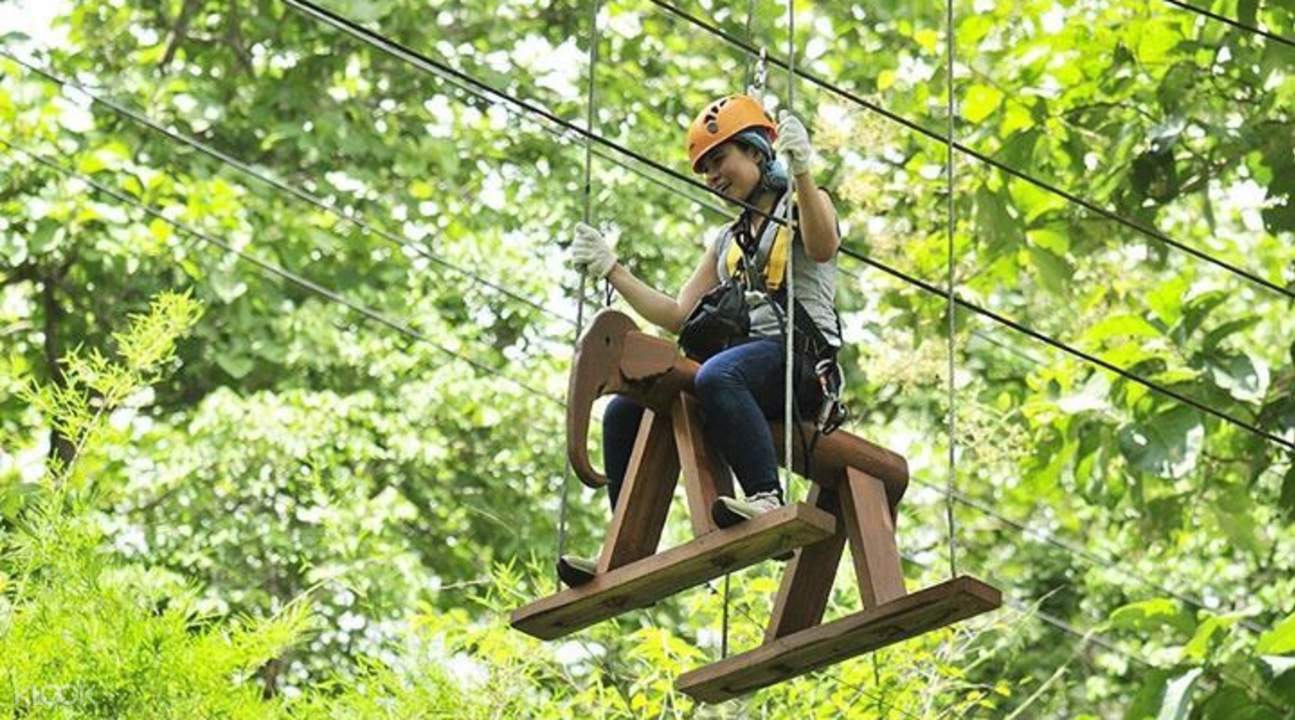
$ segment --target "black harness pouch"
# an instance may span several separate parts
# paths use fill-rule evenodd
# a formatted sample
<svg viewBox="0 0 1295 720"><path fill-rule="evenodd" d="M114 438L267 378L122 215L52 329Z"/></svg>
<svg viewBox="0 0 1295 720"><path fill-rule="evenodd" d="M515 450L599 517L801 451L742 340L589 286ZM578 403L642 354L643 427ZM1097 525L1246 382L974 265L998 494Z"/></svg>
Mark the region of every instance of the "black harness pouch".
<svg viewBox="0 0 1295 720"><path fill-rule="evenodd" d="M692 311L680 331L678 343L688 357L701 362L729 347L732 343L746 338L750 331L751 322L743 285L735 278L731 278L706 294Z"/></svg>

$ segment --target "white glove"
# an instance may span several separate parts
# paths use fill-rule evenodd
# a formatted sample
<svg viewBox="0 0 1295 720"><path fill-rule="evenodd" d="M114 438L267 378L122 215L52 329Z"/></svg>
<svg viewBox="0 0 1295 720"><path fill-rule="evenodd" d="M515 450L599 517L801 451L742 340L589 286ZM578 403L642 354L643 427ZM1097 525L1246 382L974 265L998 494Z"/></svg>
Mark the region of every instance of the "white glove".
<svg viewBox="0 0 1295 720"><path fill-rule="evenodd" d="M571 262L578 267L584 267L598 279L604 278L611 270L618 259L600 231L582 222L575 226L575 236L570 248Z"/></svg>
<svg viewBox="0 0 1295 720"><path fill-rule="evenodd" d="M785 110L780 113L780 120L777 130L778 136L774 146L777 153L786 157L790 172L793 176L802 174L809 171L813 151L810 142L807 131L799 119L789 111Z"/></svg>

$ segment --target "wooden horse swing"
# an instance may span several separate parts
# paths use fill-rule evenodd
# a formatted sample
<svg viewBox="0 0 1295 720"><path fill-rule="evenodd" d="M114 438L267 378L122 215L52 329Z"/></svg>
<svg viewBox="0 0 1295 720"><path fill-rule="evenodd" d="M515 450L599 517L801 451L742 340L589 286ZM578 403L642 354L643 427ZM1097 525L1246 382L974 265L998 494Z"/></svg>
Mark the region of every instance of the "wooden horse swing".
<svg viewBox="0 0 1295 720"><path fill-rule="evenodd" d="M718 703L998 608L1002 602L999 590L973 577L962 575L911 593L906 590L895 535L896 510L909 481L905 458L840 429L818 440L811 463L813 487L806 502L789 505L723 530L714 524L710 510L717 497L734 492L727 469L703 442L692 387L699 364L680 355L674 343L642 333L627 315L613 310L600 311L578 345L567 391L567 455L581 481L592 488L606 485L606 478L591 467L586 446L593 401L606 394L623 394L647 407L593 581L529 603L512 613L511 626L538 638L552 640L756 563L795 551L786 568L762 645L677 677L676 688L700 701ZM864 609L828 623L822 621L842 552L848 542ZM681 469L694 539L678 547L656 551ZM800 447L793 451L793 470L805 475ZM773 424L774 437L780 437L781 423Z"/></svg>

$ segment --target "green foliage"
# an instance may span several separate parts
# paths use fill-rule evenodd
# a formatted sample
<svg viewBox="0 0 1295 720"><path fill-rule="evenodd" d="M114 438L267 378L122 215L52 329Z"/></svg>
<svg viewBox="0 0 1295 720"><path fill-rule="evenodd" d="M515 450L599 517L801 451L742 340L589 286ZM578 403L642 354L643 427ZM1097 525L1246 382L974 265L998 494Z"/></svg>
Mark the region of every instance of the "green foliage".
<svg viewBox="0 0 1295 720"><path fill-rule="evenodd" d="M703 593L586 633L567 656L509 633L497 615L549 589L517 574L484 607L463 597L494 565L547 556L558 521L558 492L564 473L558 408L424 343L411 343L61 175L8 155L0 164L0 516L6 536L6 608L46 609L94 652L79 666L62 638L28 624L36 649L0 661L43 663L70 688L99 672L112 686L92 696L127 715L152 697L268 716L491 716L496 701L516 716L878 717L917 716L1271 718L1293 704L1284 621L1295 608L1295 465L1279 446L963 311L956 315L959 564L1041 610L965 635L932 637L722 707L695 709L670 689L673 676L713 657L719 604ZM56 24L66 39L40 56L55 71L332 203L337 215L304 204L0 59L0 137L46 155L165 213L388 315L454 351L559 397L565 385L575 276L561 268L561 242L582 210L583 146L269 1L124 3L68 3ZM1290 49L1172 7L1132 3L979 3L954 3L958 142L1285 287L1295 281L1295 86ZM961 154L953 186L955 276L961 296L1281 437L1295 437L1295 318L1287 301ZM907 455L915 483L899 518L900 547L930 561L940 541L946 451L945 302L843 259L840 288L855 431ZM795 107L810 126L851 247L936 283L948 273L943 144L800 82ZM328 6L574 121L583 121L588 3L364 1ZM602 4L597 128L646 156L686 170L679 139L696 106L737 86L750 59L642 0ZM944 6L936 3L796 3L801 66L938 133L946 131ZM593 213L622 226L621 256L654 286L673 292L693 268L698 238L721 217L596 156ZM144 637L160 637L178 669L203 637L226 643L193 683L158 668L156 683L104 658L138 658ZM131 310L171 288L186 287L204 315L161 312L132 339L113 338ZM548 307L538 311L338 218L349 214ZM568 517L571 546L595 548L607 521L603 496L581 493ZM756 619L734 627L741 643L757 643L773 580L756 572L736 602ZM1244 1L1212 8L1291 36L1291 4ZM773 48L786 44L785 2L756 0L751 41ZM737 36L746 36L747 3L683 3ZM134 628L119 647L91 633L115 617ZM315 633L288 641L303 626L294 599L311 592ZM47 576L107 589L63 597ZM1163 587L1206 600L1217 615L1163 597ZM453 669L471 661L488 679L475 687ZM172 349L155 343L183 325L192 339ZM1072 637L1046 618L1108 637ZM770 91L786 98L785 74L772 72ZM580 654L586 640L605 663ZM259 701L280 691L294 702Z"/></svg>
<svg viewBox="0 0 1295 720"><path fill-rule="evenodd" d="M74 718L216 717L262 718L275 709L262 701L259 686L243 680L297 639L310 627L306 603L293 602L272 619L215 622L198 611L195 589L180 576L155 566L117 561L107 550L98 493L89 492L92 461L107 423L106 415L165 372L175 355L176 341L193 327L201 315L199 306L186 294L163 294L154 301L148 313L133 316L129 329L114 336L118 358L112 361L97 351L69 357L63 387L30 384L26 395L51 422L75 441L76 455L67 463L52 463L40 487L0 530L0 678L0 713L5 717Z"/></svg>
<svg viewBox="0 0 1295 720"><path fill-rule="evenodd" d="M1124 717L1138 720L1170 718L1276 718L1288 716L1293 698L1290 684L1281 679L1295 664L1284 656L1295 654L1295 616L1289 617L1273 629L1257 636L1245 628L1240 615L1221 615L1205 612L1195 618L1172 599L1161 598L1129 604L1113 613L1109 625L1116 630L1152 630L1169 623L1176 632L1169 635L1159 634L1156 656L1163 659L1147 673Z"/></svg>

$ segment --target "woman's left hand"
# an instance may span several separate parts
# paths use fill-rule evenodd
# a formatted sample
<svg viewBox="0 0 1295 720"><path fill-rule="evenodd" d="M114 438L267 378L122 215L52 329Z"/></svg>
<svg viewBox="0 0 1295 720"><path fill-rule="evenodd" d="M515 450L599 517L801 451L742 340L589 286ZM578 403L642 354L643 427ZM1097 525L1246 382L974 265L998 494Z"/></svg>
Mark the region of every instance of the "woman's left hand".
<svg viewBox="0 0 1295 720"><path fill-rule="evenodd" d="M809 171L813 151L807 131L801 121L790 111L784 110L780 115L780 120L777 130L777 139L775 143L775 150L786 157L790 172L794 175L800 175Z"/></svg>

